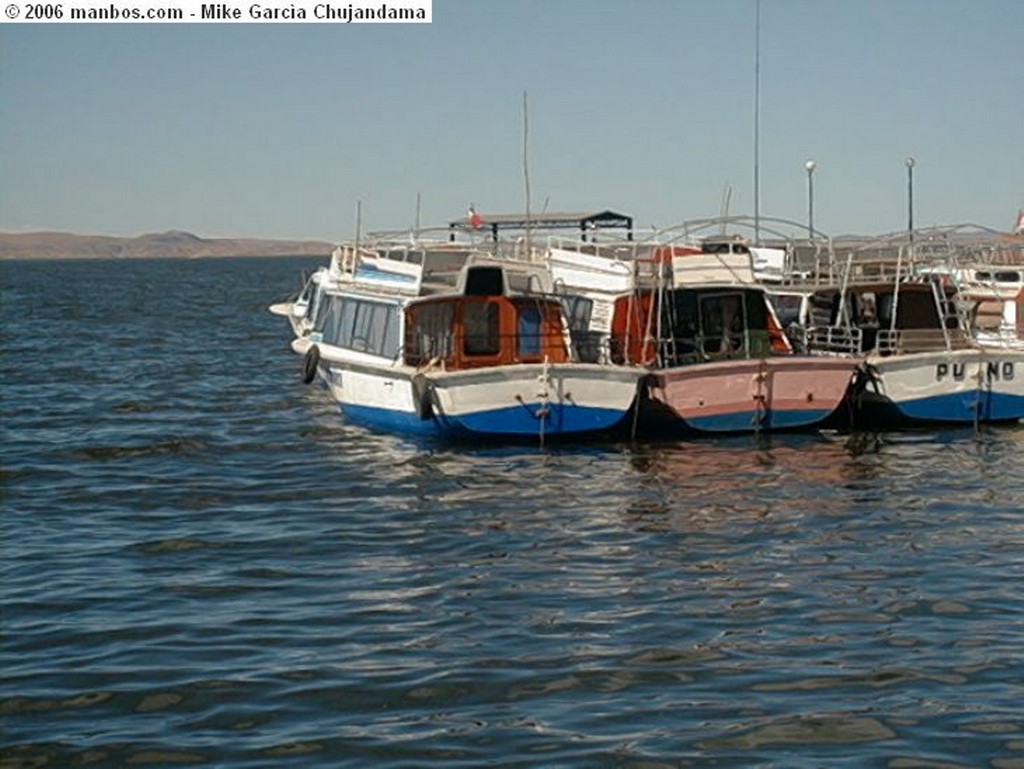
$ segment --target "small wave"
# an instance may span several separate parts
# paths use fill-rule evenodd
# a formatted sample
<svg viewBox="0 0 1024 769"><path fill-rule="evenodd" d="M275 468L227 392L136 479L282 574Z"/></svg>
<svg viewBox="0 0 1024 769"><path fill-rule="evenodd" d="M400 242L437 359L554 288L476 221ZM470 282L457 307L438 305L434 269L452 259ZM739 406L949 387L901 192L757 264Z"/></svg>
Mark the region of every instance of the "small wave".
<svg viewBox="0 0 1024 769"><path fill-rule="evenodd" d="M20 696L7 699L0 701L0 714L38 713L62 710L86 708L109 701L113 695L109 692L104 691L81 694L61 699L51 698L40 698Z"/></svg>
<svg viewBox="0 0 1024 769"><path fill-rule="evenodd" d="M324 747L318 743L302 742L290 743L269 748L264 751L267 756L272 757L288 757L306 755L322 751Z"/></svg>
<svg viewBox="0 0 1024 769"><path fill-rule="evenodd" d="M192 752L168 750L145 750L128 755L125 759L126 764L134 766L139 765L195 764L204 762L208 759L202 754Z"/></svg>
<svg viewBox="0 0 1024 769"><path fill-rule="evenodd" d="M180 552L212 548L220 548L225 547L225 543L213 542L199 539L181 538L154 541L132 546L139 551L148 554L156 554L174 552Z"/></svg>
<svg viewBox="0 0 1024 769"><path fill-rule="evenodd" d="M209 448L209 444L198 438L178 438L149 444L134 446L94 446L81 449L72 453L73 458L97 461L102 461L159 455L183 455L204 450Z"/></svg>
<svg viewBox="0 0 1024 769"><path fill-rule="evenodd" d="M898 735L878 719L863 716L843 715L826 715L818 717L785 718L753 729L740 735L707 741L703 745L708 748L746 748L755 749L770 745L845 744L865 743L895 739Z"/></svg>
<svg viewBox="0 0 1024 769"><path fill-rule="evenodd" d="M755 691L767 692L796 691L813 691L848 686L878 688L889 688L919 682L933 682L946 685L964 685L970 680L964 675L951 673L927 673L911 670L886 670L863 675L852 675L817 677L788 682L766 683L755 684L750 688Z"/></svg>
<svg viewBox="0 0 1024 769"><path fill-rule="evenodd" d="M112 410L117 413L149 413L155 411L156 407L151 404L132 401L126 401L113 405Z"/></svg>

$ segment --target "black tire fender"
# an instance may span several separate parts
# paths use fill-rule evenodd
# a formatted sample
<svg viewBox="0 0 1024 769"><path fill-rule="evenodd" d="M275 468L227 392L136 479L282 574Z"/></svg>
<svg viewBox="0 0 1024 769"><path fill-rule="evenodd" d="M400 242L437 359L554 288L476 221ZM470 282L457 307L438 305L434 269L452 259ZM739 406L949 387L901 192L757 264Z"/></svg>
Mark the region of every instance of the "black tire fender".
<svg viewBox="0 0 1024 769"><path fill-rule="evenodd" d="M302 380L305 384L309 384L313 382L317 375L318 366L320 359L320 351L318 346L313 343L307 350L303 359L301 372Z"/></svg>

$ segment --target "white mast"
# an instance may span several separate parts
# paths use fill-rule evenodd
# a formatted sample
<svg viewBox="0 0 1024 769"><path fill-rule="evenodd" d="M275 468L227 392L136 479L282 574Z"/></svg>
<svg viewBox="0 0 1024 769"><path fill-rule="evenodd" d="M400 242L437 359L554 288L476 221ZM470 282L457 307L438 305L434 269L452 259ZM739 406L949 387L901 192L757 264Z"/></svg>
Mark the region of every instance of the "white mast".
<svg viewBox="0 0 1024 769"><path fill-rule="evenodd" d="M526 245L527 259L532 258L532 241L531 232L532 228L530 204L530 189L528 155L528 131L529 127L528 118L528 113L527 90L523 91L523 168L525 192Z"/></svg>
<svg viewBox="0 0 1024 769"><path fill-rule="evenodd" d="M760 0L756 0L755 41L755 85L754 108L754 157L753 174L754 198L755 242L760 245L760 200L759 177L759 141L760 97Z"/></svg>

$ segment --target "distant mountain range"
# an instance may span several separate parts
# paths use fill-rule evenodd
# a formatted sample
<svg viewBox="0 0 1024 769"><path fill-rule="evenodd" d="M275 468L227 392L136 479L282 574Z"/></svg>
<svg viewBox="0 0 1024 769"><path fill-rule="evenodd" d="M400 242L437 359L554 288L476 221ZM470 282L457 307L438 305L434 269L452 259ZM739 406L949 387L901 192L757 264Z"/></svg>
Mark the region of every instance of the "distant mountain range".
<svg viewBox="0 0 1024 769"><path fill-rule="evenodd" d="M336 244L312 240L285 240L242 238L203 238L188 232L174 230L129 238L97 235L84 235L60 232L30 232L18 233L0 232L0 259L77 258L180 258L262 256L329 256ZM968 243L995 240L1014 243L1024 242L1024 234L1012 235L965 224L962 228L941 228L943 238L951 242ZM833 243L845 245L905 237L905 232L885 236L844 235L832 237ZM922 243L933 233L930 229L916 231Z"/></svg>
<svg viewBox="0 0 1024 769"><path fill-rule="evenodd" d="M128 238L55 232L0 233L0 259L69 258L147 258L170 257L185 258L251 256L329 256L334 244L320 241L300 241L235 238L202 238L190 233L181 231L169 231Z"/></svg>

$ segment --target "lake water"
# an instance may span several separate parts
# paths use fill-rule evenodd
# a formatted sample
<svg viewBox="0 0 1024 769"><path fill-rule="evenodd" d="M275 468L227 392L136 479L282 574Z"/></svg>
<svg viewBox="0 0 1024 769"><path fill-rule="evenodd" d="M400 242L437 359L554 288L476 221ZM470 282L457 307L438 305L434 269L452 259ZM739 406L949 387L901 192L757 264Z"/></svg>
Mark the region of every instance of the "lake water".
<svg viewBox="0 0 1024 769"><path fill-rule="evenodd" d="M0 766L433 767L1024 767L1024 427L856 436L820 435L554 447L457 447L413 442L347 425L324 389L302 385L286 322L267 313L319 259L2 262L2 490Z"/></svg>

